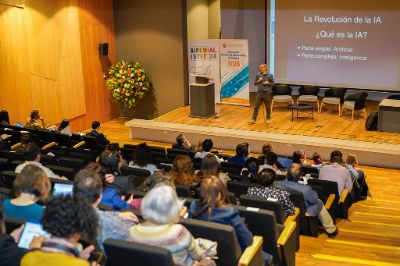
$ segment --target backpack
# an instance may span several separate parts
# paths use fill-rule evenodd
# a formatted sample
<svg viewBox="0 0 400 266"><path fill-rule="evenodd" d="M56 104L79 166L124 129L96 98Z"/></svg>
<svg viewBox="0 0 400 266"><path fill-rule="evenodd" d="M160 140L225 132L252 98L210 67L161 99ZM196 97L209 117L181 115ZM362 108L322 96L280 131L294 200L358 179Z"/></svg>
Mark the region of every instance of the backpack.
<svg viewBox="0 0 400 266"><path fill-rule="evenodd" d="M377 130L378 122L378 112L373 112L367 117L365 125L366 130L370 131L375 130Z"/></svg>

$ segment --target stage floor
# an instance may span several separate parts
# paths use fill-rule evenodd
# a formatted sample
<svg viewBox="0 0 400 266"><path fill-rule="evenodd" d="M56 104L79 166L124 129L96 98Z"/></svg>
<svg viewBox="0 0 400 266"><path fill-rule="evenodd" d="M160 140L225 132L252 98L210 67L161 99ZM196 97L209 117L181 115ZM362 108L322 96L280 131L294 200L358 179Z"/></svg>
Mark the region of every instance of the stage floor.
<svg viewBox="0 0 400 266"><path fill-rule="evenodd" d="M339 118L337 108L325 107L321 113L314 112L314 119L311 119L311 114L299 112L299 118L291 122L291 112L285 105L276 106L273 111L270 125L265 124L263 118L265 111L264 105L260 110L256 124L252 125L247 125L250 119L253 111L253 106L249 107L216 104L217 117L207 119L193 118L189 117L190 107L188 106L181 107L155 119L155 121L185 124L191 125L217 127L233 129L241 129L262 132L277 133L329 138L345 140L365 141L375 143L400 144L400 133L395 133L368 131L365 128L365 119L360 112L360 117L355 116L353 122L349 113ZM378 102L368 102L367 107L367 114L378 110Z"/></svg>

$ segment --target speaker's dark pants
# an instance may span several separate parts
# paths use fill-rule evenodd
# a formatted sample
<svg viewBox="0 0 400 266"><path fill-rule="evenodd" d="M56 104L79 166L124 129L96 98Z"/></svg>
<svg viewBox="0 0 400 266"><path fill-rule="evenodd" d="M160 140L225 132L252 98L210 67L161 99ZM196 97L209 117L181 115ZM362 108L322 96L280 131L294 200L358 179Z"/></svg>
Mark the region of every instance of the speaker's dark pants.
<svg viewBox="0 0 400 266"><path fill-rule="evenodd" d="M272 92L270 91L265 92L263 91L259 91L256 95L256 100L255 107L253 113L252 119L256 120L257 118L259 109L263 102L264 102L266 109L266 118L269 119L270 119L271 114L271 110Z"/></svg>

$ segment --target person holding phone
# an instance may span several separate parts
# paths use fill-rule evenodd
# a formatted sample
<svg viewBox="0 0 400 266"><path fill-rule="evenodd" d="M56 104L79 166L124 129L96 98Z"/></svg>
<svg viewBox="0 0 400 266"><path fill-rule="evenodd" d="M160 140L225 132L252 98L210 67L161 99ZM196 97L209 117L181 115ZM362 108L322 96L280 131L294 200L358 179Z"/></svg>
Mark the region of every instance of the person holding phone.
<svg viewBox="0 0 400 266"><path fill-rule="evenodd" d="M41 243L40 248L29 252L21 259L21 266L34 266L38 265L45 266L49 265L68 266L96 266L98 262L91 262L91 264L87 261L94 249L93 244L83 249L81 244L78 241L84 233L89 239L95 239L98 228L98 219L94 210L88 201L81 198L75 198L69 195L52 198L48 203L42 221L42 225L44 230L52 236L49 238L41 238Z"/></svg>

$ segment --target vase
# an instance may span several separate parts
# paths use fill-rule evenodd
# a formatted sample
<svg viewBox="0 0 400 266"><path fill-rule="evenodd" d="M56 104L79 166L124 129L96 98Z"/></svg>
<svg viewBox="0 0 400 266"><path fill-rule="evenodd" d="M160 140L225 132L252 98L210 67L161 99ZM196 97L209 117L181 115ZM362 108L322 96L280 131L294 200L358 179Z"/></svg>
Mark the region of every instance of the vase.
<svg viewBox="0 0 400 266"><path fill-rule="evenodd" d="M128 106L121 104L119 104L119 108L120 118L128 119L132 119L134 116L134 108L129 108Z"/></svg>

